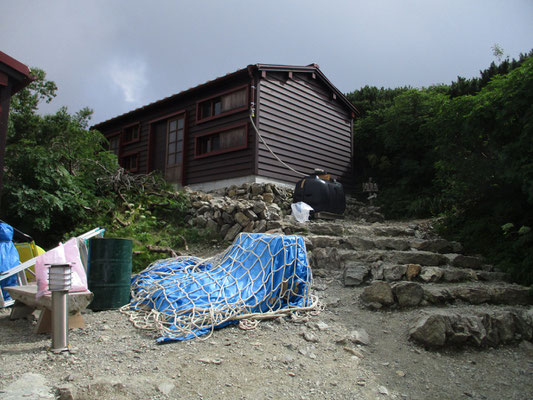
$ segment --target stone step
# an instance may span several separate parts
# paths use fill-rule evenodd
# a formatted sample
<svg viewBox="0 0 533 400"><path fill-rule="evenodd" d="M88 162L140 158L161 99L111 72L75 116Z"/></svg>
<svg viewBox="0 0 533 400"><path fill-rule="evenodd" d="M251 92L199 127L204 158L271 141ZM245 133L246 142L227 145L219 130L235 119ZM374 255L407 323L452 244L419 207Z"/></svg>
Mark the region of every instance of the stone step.
<svg viewBox="0 0 533 400"><path fill-rule="evenodd" d="M528 287L512 284L500 283L486 283L482 282L465 284L437 284L423 285L419 283L405 281L392 284L382 281L375 281L363 290L360 296L361 303L376 310L385 307L398 307L398 308L442 305L459 302L477 305L481 304L514 305L533 305L533 297Z"/></svg>
<svg viewBox="0 0 533 400"><path fill-rule="evenodd" d="M448 264L449 260L447 256L441 254L424 251L408 250L404 251L398 250L365 250L361 251L343 250L339 250L339 255L342 261L346 264L353 262L360 262L371 263L379 261L390 264L406 265L407 264L417 264L425 266L439 266Z"/></svg>
<svg viewBox="0 0 533 400"><path fill-rule="evenodd" d="M295 231L306 232L315 235L329 235L333 236L356 235L363 237L377 236L394 237L419 237L428 235L418 230L414 224L390 223L358 224L351 221L344 221L341 220L333 222L311 221L305 224L295 224L291 227L286 227Z"/></svg>
<svg viewBox="0 0 533 400"><path fill-rule="evenodd" d="M406 251L411 250L423 251L442 254L453 253L457 257L462 250L462 248L458 242L450 242L443 239L437 239L427 240L414 238L394 237L378 236L380 237L366 237L352 234L352 235L337 236L323 235L315 235L304 237L308 251L317 248L321 248L336 247L341 249L358 250L369 250L373 249Z"/></svg>
<svg viewBox="0 0 533 400"><path fill-rule="evenodd" d="M436 310L426 311L412 323L409 329L409 339L421 345L432 348L441 348L447 346L454 346L469 345L479 347L487 347L533 339L533 309L509 308L507 309L491 309L477 312L457 310L450 311Z"/></svg>
<svg viewBox="0 0 533 400"><path fill-rule="evenodd" d="M369 266L362 263L347 264L343 271L343 283L347 286L358 286L365 282L377 280L384 280L389 282L406 280L424 283L445 282L450 283L476 281L493 282L497 281L502 282L509 280L508 274L501 272L483 271L479 271L448 266L442 267L424 267L418 264L397 265L378 262Z"/></svg>
<svg viewBox="0 0 533 400"><path fill-rule="evenodd" d="M459 301L465 302L471 304L481 304L485 303L492 304L519 305L529 305L533 304L533 297L528 287L517 285L498 282L485 283L481 282L476 284L438 285L428 285L424 286L424 299L430 304L437 305Z"/></svg>
<svg viewBox="0 0 533 400"><path fill-rule="evenodd" d="M308 249L308 256L311 262L312 267L316 268L337 269L343 269L355 265L363 264L372 267L377 263L381 263L398 266L413 264L417 264L421 266L464 268L470 270L476 270L486 272L490 272L494 270L493 266L484 264L482 260L478 257L466 256L458 254L443 254L426 251L408 250L369 249L361 250L346 249L347 242L341 245L337 245L330 237L316 237L313 245L312 238L307 238L309 244L312 251ZM376 244L359 241L358 247L368 247L373 246ZM489 274L480 274L480 276L487 275L479 279L488 280L492 280ZM442 275L438 270L434 270L437 275ZM314 246L320 243L320 247ZM453 274L448 271L447 275ZM451 278L447 280L455 280ZM348 245L353 246L353 243ZM401 269L405 267L398 267Z"/></svg>

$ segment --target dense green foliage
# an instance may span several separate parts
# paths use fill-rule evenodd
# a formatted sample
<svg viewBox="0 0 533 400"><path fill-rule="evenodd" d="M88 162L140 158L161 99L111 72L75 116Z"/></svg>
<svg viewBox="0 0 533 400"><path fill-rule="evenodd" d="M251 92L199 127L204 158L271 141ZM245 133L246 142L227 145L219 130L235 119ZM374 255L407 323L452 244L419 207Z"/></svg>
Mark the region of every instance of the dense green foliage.
<svg viewBox="0 0 533 400"><path fill-rule="evenodd" d="M169 255L147 250L147 244L176 249L182 248L187 240L195 240L196 233L185 229L183 216L187 205L185 195L176 192L159 176L132 176L119 167L115 155L106 150L108 142L99 132L87 129L92 111L86 108L72 115L63 107L54 114L42 116L37 113L39 103L43 101L49 102L54 98L57 88L55 83L46 80L46 75L41 69L31 69L36 80L12 98L6 149L5 171L0 214L3 220L34 237L38 244L46 248L56 245L61 239L86 231L98 226L106 228L106 236L130 238L134 240L134 269L138 270L146 267L152 261Z"/></svg>
<svg viewBox="0 0 533 400"><path fill-rule="evenodd" d="M366 87L349 95L356 106L362 107L362 116L354 125L355 158L359 184L371 177L380 185L379 201L387 216L399 218L444 215L443 232L462 241L468 250L482 253L501 267L512 272L517 280L533 283L533 234L530 228L533 222L533 52L512 61L506 60L498 65L493 64L477 78L467 80L460 77L452 84L419 89L379 89Z"/></svg>
<svg viewBox="0 0 533 400"><path fill-rule="evenodd" d="M104 149L107 141L100 133L86 129L92 112L88 109L84 109L74 114L69 114L66 108L62 108L54 114L42 116L36 112L40 100L51 101L55 95L56 87L53 82L46 81L44 71L33 69L31 73L38 77L31 85L13 97L8 129L6 151L4 188L2 193L1 212L3 218L18 228L32 233L41 243L50 244L56 242L66 231L74 229L78 224L93 217L91 211L95 206L104 207L103 203L110 202L107 189L97 185L97 179L108 172L118 169L116 158Z"/></svg>
<svg viewBox="0 0 533 400"><path fill-rule="evenodd" d="M188 242L194 242L200 239L198 233L192 229L185 229L184 218L188 205L188 200L182 192L176 192L160 175L132 175L127 173L122 169L117 169L114 174L109 174L98 178L98 184L108 188L112 198L111 205L108 209L93 209L94 217L85 223L79 224L73 232L69 232L66 237L75 236L98 226L106 228L106 237L128 238L133 240L133 272L139 272L155 260L172 256L172 250L186 248ZM169 252L156 252L157 249L167 249Z"/></svg>

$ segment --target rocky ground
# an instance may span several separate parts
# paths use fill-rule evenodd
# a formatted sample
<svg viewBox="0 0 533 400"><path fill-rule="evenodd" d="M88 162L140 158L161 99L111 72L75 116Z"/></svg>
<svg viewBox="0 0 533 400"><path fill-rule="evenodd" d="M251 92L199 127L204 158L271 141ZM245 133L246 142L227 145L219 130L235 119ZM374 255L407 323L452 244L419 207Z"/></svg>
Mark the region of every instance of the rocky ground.
<svg viewBox="0 0 533 400"><path fill-rule="evenodd" d="M52 399L56 393L64 392L65 398L86 399L221 399L464 399L533 399L533 346L528 342L483 349L468 347L459 349L427 350L408 340L408 326L419 317L419 310L393 311L372 311L360 306L358 297L363 288L347 288L334 276L316 279L316 292L327 306L325 310L304 323L294 323L283 320L263 322L255 330L247 331L229 327L216 332L208 339L157 345L153 334L134 328L123 313L112 311L85 314L87 328L71 331L69 337L73 352L55 355L48 351L51 342L49 336L33 334L31 322L26 320L10 321L7 311L0 312L0 399ZM456 305L453 310L468 310L474 306ZM355 341L353 331L360 332Z"/></svg>
<svg viewBox="0 0 533 400"><path fill-rule="evenodd" d="M252 331L233 326L216 331L207 339L156 345L155 333L134 328L126 316L118 311L85 312L87 328L70 331L71 352L57 355L50 352L50 336L33 334L34 320L9 320L9 310L0 310L0 399L168 399L487 399L533 399L533 300L527 288L507 283L507 277L484 263L480 258L464 255L460 244L442 240L431 232L431 221L371 223L350 221L295 223L281 216L275 229L279 232L304 234L314 275L313 291L324 305L324 310L297 322L282 318L263 322ZM210 255L221 248L191 249L194 255Z"/></svg>

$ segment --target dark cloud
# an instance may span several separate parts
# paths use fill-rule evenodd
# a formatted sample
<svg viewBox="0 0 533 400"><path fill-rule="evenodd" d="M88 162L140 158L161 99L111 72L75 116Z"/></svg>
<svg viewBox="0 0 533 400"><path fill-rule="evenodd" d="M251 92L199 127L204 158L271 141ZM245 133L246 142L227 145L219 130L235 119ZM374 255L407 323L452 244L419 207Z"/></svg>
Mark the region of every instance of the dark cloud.
<svg viewBox="0 0 533 400"><path fill-rule="evenodd" d="M95 110L94 122L98 122L253 63L307 64L315 62L341 91L348 92L366 85L391 87L407 85L418 86L449 82L459 75L472 77L494 60L490 47L497 42L511 58L533 48L533 3L529 0L506 2L495 0L436 0L378 1L332 0L328 1L272 0L265 2L250 0L157 1L125 0L60 0L44 2L19 0L4 3L0 21L0 37L4 38L1 50L29 65L43 68L59 87L59 95L44 111L52 111L65 104L73 112L87 105Z"/></svg>

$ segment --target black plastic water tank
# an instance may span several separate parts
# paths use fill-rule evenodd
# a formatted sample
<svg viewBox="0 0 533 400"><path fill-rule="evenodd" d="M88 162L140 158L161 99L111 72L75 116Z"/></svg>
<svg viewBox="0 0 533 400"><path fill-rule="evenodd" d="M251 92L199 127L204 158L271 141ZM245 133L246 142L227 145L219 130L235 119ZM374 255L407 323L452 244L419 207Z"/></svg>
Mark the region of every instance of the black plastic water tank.
<svg viewBox="0 0 533 400"><path fill-rule="evenodd" d="M293 202L304 202L312 207L315 213L324 211L336 214L343 214L346 207L346 201L343 186L338 182L322 171L316 171L296 183L293 198Z"/></svg>

